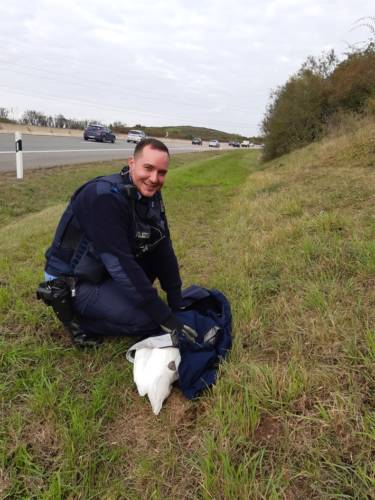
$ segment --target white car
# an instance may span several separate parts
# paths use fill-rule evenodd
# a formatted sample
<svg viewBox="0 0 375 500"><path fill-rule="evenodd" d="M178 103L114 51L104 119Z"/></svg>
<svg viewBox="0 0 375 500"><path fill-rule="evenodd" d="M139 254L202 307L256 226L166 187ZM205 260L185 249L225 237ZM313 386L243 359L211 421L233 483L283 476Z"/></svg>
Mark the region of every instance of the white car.
<svg viewBox="0 0 375 500"><path fill-rule="evenodd" d="M241 147L250 147L250 141L248 140L243 140L241 144Z"/></svg>
<svg viewBox="0 0 375 500"><path fill-rule="evenodd" d="M220 148L220 142L217 140L210 140L208 144L209 148L210 147Z"/></svg>
<svg viewBox="0 0 375 500"><path fill-rule="evenodd" d="M138 143L142 140L146 138L146 133L140 130L130 130L128 133L127 140L128 144L130 142Z"/></svg>

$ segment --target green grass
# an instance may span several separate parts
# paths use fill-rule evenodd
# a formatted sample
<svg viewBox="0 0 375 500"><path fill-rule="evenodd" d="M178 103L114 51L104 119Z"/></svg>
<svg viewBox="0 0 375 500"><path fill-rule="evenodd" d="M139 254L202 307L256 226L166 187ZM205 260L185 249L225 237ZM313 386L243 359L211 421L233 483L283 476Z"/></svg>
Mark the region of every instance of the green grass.
<svg viewBox="0 0 375 500"><path fill-rule="evenodd" d="M0 498L74 499L163 498L281 498L374 498L375 358L375 225L374 202L375 189L374 126L370 126L350 136L313 145L270 163L260 164L254 151L209 152L174 156L164 192L171 230L185 286L195 283L222 290L231 300L234 320L234 345L229 361L221 366L218 384L198 400L190 403L175 389L156 419L147 401L137 395L125 353L130 340L110 340L95 351L83 352L73 349L52 313L34 299L34 290L42 276L43 256L64 206L74 188L87 179L119 169L120 163L77 166L30 172L20 184L8 175L0 178L1 211L0 238L0 308L2 337L0 345L2 416L0 431Z"/></svg>

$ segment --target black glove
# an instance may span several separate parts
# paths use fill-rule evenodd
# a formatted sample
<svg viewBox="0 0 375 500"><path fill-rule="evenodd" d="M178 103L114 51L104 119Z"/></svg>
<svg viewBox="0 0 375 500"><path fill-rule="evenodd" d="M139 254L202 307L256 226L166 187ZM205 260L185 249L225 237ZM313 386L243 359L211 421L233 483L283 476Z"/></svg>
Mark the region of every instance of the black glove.
<svg viewBox="0 0 375 500"><path fill-rule="evenodd" d="M183 301L181 293L181 289L180 287L176 287L176 288L169 289L167 292L167 301L169 306L172 310L173 311L178 311L183 309L184 308Z"/></svg>
<svg viewBox="0 0 375 500"><path fill-rule="evenodd" d="M195 343L198 336L197 332L192 328L185 324L181 322L172 314L161 326L163 330L171 335L173 346L178 347L181 339L185 339L191 343Z"/></svg>

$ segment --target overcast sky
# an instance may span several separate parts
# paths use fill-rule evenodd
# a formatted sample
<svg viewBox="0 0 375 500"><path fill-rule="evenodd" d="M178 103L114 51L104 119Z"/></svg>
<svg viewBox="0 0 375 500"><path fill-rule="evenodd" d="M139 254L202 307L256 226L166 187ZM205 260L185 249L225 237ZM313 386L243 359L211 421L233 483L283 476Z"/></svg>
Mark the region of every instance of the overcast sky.
<svg viewBox="0 0 375 500"><path fill-rule="evenodd" d="M285 82L290 75L297 71L308 55L317 55L332 48L342 57L349 44L368 38L369 32L364 28L352 29L357 18L375 15L374 0L267 0L254 2L250 0L110 0L15 0L11 2L0 0L0 106L11 108L15 117L19 117L25 109L34 109L53 115L61 113L68 117L80 119L97 119L105 122L122 121L132 126L138 123L146 125L197 125L250 136L259 133L259 126L272 89Z"/></svg>

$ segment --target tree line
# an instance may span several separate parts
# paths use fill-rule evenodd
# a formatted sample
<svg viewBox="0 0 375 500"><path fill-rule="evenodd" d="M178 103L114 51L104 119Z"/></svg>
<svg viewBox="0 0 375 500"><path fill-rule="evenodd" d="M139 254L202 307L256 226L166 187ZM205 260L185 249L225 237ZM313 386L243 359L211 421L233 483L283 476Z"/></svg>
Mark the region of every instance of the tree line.
<svg viewBox="0 0 375 500"><path fill-rule="evenodd" d="M24 112L19 120L11 118L11 110L4 107L0 107L0 122L18 123L31 126L50 127L57 128L84 129L92 120L79 120L72 118L68 118L61 114L53 116L44 114L43 112L35 110L27 110Z"/></svg>
<svg viewBox="0 0 375 500"><path fill-rule="evenodd" d="M343 60L339 61L333 50L318 57L309 56L298 71L289 78L285 84L280 86L271 93L270 100L263 119L261 127L264 137L263 159L268 161L321 138L333 128L354 118L357 119L365 115L375 117L375 18L370 18L368 22L359 25L368 27L371 34L370 38L359 47L350 47Z"/></svg>
<svg viewBox="0 0 375 500"><path fill-rule="evenodd" d="M207 141L213 139L217 139L221 141L236 140L243 140L244 136L237 134L232 134L212 129L202 127L184 126L175 126L155 127L138 124L131 127L125 123L120 121L116 121L111 124L105 125L112 129L115 133L127 134L132 129L142 129L149 137L166 137L191 140L193 136L198 136ZM26 110L19 120L11 119L11 110L4 107L0 107L0 122L17 123L32 126L67 129L74 129L83 130L90 123L100 123L99 121L91 120L80 120L68 118L61 114L54 116L47 115L42 112L34 110ZM257 136L248 138L255 144L261 144L264 138Z"/></svg>

